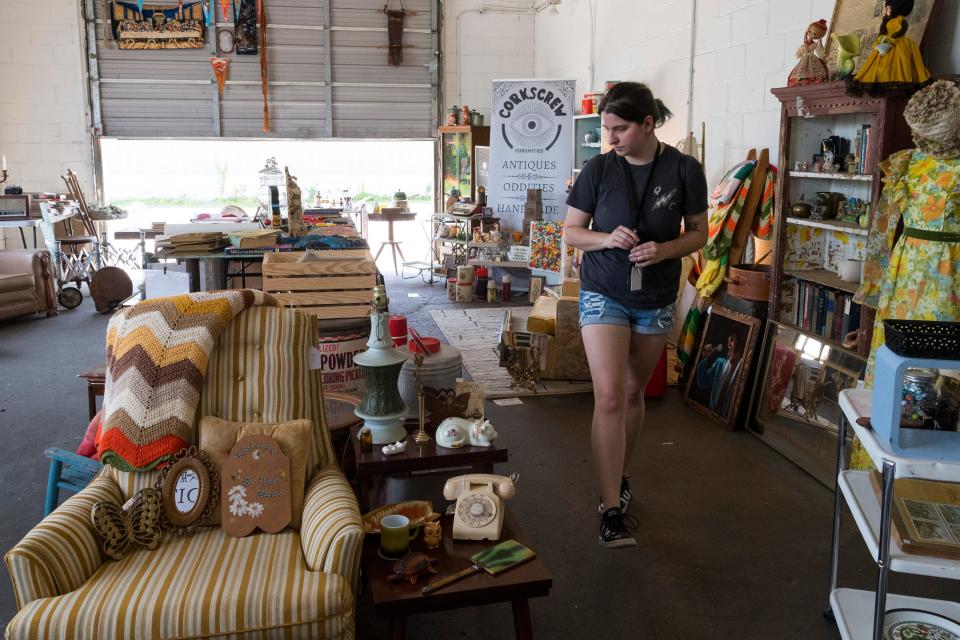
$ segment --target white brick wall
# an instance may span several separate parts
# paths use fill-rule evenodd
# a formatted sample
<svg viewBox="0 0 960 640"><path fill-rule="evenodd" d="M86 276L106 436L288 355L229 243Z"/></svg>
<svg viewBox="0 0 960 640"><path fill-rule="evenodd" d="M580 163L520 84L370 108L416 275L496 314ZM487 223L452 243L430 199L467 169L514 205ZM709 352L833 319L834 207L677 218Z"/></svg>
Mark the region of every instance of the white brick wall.
<svg viewBox="0 0 960 640"><path fill-rule="evenodd" d="M477 13L481 6L485 4L501 7L516 7L519 11L528 8L531 4L525 0L502 0L495 2L485 2L481 0L444 0L443 5L443 51L444 83L442 100L446 112L452 106L465 104L485 114L485 122L489 125L492 80L506 78L534 78L534 17L529 14L514 14L490 12ZM463 53L459 78L457 72L458 56L462 46ZM457 19L460 15L461 43L457 43Z"/></svg>
<svg viewBox="0 0 960 640"><path fill-rule="evenodd" d="M830 20L835 0L698 0L695 44L692 128L699 134L701 121L706 122L706 165L709 185L716 184L726 167L742 159L750 147L769 147L772 159L778 157L779 105L769 89L784 86L807 24L822 17ZM692 0L661 0L655 4L630 0L592 0L596 8L596 69L592 88L590 84L590 0L563 0L559 17L542 13L536 17L536 77L576 77L578 94L601 88L606 80L637 80L647 82L676 115L661 129L660 138L672 144L685 135L688 92L690 31ZM960 72L960 40L954 36L960 26L960 2L943 2L939 17L929 28L925 45L927 64L935 74Z"/></svg>
<svg viewBox="0 0 960 640"><path fill-rule="evenodd" d="M18 184L28 191L64 192L65 186L60 178L69 168L77 172L88 196L92 194L93 170L85 80L85 57L81 45L82 26L79 0L0 0L0 105L0 154L6 155L10 178L4 186ZM17 229L5 229L0 238L0 247L19 248L22 244ZM26 233L28 243L32 234Z"/></svg>

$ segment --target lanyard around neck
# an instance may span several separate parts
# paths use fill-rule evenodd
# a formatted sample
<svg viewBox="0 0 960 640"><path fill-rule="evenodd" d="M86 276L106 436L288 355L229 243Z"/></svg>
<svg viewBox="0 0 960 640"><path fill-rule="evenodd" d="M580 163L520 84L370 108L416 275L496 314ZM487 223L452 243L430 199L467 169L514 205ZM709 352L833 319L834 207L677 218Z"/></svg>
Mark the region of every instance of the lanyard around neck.
<svg viewBox="0 0 960 640"><path fill-rule="evenodd" d="M661 153L661 144L658 140L655 156L650 166L650 171L646 180L642 194L638 202L636 191L636 185L630 170L630 166L626 159L622 158L621 166L627 185L627 192L631 207L634 212L635 219L634 230L640 236L640 226L643 219L644 210L656 169Z"/></svg>

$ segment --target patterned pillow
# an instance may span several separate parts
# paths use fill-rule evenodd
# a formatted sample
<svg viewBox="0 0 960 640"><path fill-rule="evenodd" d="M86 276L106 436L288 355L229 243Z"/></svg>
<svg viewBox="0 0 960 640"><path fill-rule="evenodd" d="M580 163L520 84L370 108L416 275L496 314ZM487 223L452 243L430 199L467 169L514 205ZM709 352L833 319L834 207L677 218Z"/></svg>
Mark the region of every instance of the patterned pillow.
<svg viewBox="0 0 960 640"><path fill-rule="evenodd" d="M291 528L299 529L302 508L308 470L307 459L314 446L313 424L311 420L302 419L279 423L251 423L229 422L213 416L206 416L201 419L199 426L199 447L208 454L219 472L223 461L229 456L230 451L239 439L252 435L265 435L276 440L283 452L290 460L292 515ZM205 524L219 527L221 523L220 509L216 508Z"/></svg>

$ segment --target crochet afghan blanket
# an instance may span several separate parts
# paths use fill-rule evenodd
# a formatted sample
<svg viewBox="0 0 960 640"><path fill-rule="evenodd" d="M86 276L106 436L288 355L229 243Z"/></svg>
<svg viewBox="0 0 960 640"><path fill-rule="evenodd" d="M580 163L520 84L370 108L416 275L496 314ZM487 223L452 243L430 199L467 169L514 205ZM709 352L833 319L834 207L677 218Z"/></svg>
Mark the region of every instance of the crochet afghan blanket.
<svg viewBox="0 0 960 640"><path fill-rule="evenodd" d="M102 428L96 443L102 461L124 471L146 471L161 465L192 441L196 411L209 357L221 332L238 313L253 305L277 305L272 297L253 289L194 293L143 301L114 315L109 322L107 334L107 367Z"/></svg>

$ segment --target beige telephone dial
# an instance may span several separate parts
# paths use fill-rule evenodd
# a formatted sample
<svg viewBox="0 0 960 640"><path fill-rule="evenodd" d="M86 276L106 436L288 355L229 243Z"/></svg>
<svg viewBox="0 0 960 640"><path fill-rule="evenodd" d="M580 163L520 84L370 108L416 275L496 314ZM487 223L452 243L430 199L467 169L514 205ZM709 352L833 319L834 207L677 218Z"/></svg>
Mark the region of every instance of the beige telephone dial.
<svg viewBox="0 0 960 640"><path fill-rule="evenodd" d="M515 484L516 474L512 477L483 474L469 474L450 478L446 483L442 494L448 500L457 499L452 535L454 539L477 540L496 540L500 538L504 514L504 510L501 500L510 499L515 495Z"/></svg>

